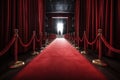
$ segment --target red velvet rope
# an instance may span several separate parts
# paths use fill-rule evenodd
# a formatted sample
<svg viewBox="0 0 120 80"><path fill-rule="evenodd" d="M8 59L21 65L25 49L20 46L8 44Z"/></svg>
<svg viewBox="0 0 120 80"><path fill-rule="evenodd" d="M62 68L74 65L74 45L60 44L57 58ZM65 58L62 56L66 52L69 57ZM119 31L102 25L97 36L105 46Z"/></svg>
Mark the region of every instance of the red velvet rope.
<svg viewBox="0 0 120 80"><path fill-rule="evenodd" d="M112 51L117 52L115 53L120 53L120 50L118 49L113 48L106 40L102 34L100 37L103 42L107 48L108 48Z"/></svg>
<svg viewBox="0 0 120 80"><path fill-rule="evenodd" d="M87 42L87 44L91 45L95 44L98 39L99 36L97 35L95 39L96 40L94 40L91 42L89 42L87 37L85 33L85 39Z"/></svg>
<svg viewBox="0 0 120 80"><path fill-rule="evenodd" d="M79 37L79 41L82 42L83 40L83 36L82 39Z"/></svg>
<svg viewBox="0 0 120 80"><path fill-rule="evenodd" d="M19 41L22 46L24 47L28 47L32 42L35 37L35 35L33 33L32 37L28 43L23 43L22 39L18 36Z"/></svg>
<svg viewBox="0 0 120 80"><path fill-rule="evenodd" d="M40 37L38 40L37 35L35 38L37 42L40 42L41 41Z"/></svg>
<svg viewBox="0 0 120 80"><path fill-rule="evenodd" d="M7 52L14 43L16 39L16 35L14 35L10 41L6 47L5 45L5 48L1 51L0 52L0 56L1 56Z"/></svg>

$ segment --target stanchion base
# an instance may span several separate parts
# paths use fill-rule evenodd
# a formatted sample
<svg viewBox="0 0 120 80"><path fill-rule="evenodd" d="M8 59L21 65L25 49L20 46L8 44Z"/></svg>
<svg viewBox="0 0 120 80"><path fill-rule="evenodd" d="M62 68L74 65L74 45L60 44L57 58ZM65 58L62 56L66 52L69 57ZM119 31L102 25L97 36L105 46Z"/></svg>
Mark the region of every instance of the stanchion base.
<svg viewBox="0 0 120 80"><path fill-rule="evenodd" d="M99 59L96 59L92 60L92 63L98 65L103 66L107 66L107 64Z"/></svg>
<svg viewBox="0 0 120 80"><path fill-rule="evenodd" d="M11 64L10 68L17 68L22 66L25 65L25 62L21 61L16 61L12 66Z"/></svg>
<svg viewBox="0 0 120 80"><path fill-rule="evenodd" d="M79 50L79 47L74 47L78 50Z"/></svg>
<svg viewBox="0 0 120 80"><path fill-rule="evenodd" d="M38 55L40 53L35 51L31 54L34 55Z"/></svg>
<svg viewBox="0 0 120 80"><path fill-rule="evenodd" d="M45 44L46 47L48 44Z"/></svg>
<svg viewBox="0 0 120 80"><path fill-rule="evenodd" d="M86 51L81 51L81 54L86 54Z"/></svg>
<svg viewBox="0 0 120 80"><path fill-rule="evenodd" d="M41 47L41 51L42 50L46 47Z"/></svg>
<svg viewBox="0 0 120 80"><path fill-rule="evenodd" d="M72 45L75 46L74 42Z"/></svg>

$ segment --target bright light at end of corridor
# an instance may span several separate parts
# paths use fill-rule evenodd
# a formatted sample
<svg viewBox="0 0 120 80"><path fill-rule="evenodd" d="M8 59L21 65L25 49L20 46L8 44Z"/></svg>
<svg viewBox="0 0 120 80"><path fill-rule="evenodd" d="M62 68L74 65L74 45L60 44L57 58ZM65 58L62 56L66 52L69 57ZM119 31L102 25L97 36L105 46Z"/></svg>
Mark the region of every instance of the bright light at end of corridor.
<svg viewBox="0 0 120 80"><path fill-rule="evenodd" d="M60 35L64 34L63 33L63 23L59 22L57 24L57 33Z"/></svg>

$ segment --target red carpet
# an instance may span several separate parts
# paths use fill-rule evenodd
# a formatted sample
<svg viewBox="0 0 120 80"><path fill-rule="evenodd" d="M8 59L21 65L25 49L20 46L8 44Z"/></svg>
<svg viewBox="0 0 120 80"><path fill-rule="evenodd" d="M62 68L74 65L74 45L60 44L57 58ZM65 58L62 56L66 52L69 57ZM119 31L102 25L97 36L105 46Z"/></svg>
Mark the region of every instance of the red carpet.
<svg viewBox="0 0 120 80"><path fill-rule="evenodd" d="M107 80L105 76L98 70L85 58L69 43L63 38L58 38L54 40L48 47L44 49L42 53L40 54L35 58L23 69L14 77L14 80Z"/></svg>

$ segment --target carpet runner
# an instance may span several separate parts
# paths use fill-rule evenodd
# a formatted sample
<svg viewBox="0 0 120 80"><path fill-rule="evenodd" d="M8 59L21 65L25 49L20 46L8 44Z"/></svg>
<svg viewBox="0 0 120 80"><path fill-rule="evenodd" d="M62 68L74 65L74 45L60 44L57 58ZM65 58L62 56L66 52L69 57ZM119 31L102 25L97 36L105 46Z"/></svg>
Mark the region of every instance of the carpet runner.
<svg viewBox="0 0 120 80"><path fill-rule="evenodd" d="M14 80L107 80L105 76L97 69L84 57L65 39L63 38L57 38L49 45L36 57L24 68L12 79Z"/></svg>

